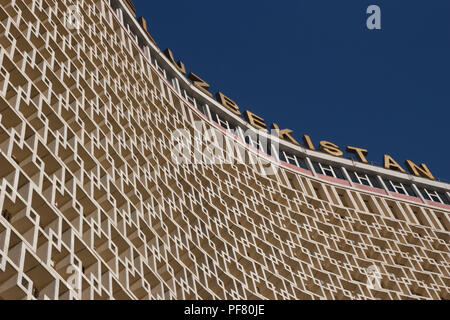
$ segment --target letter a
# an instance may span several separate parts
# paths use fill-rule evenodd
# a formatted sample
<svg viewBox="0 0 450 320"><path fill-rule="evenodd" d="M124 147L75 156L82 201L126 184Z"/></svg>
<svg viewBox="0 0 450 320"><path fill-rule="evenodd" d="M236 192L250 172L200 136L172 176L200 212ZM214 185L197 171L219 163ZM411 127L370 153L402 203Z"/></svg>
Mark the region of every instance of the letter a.
<svg viewBox="0 0 450 320"><path fill-rule="evenodd" d="M381 28L381 10L379 6L375 5L372 5L367 8L367 14L371 14L372 15L368 17L367 22L367 27L370 31L375 29L380 30Z"/></svg>

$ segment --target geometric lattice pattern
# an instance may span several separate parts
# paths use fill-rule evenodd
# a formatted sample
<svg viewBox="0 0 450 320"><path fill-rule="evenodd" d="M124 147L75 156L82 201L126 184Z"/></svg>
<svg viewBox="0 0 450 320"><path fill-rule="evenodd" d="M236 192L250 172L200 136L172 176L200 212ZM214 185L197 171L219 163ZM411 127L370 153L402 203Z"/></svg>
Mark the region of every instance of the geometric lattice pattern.
<svg viewBox="0 0 450 320"><path fill-rule="evenodd" d="M130 39L107 2L102 0L79 1L85 25L79 30L70 30L64 22L67 10L74 2L66 0L0 0L0 243L0 299L408 299L449 299L450 276L448 211L332 184L282 167L272 176L263 176L251 164L179 165L173 161L171 131L181 128L195 132L194 121L203 121L206 129L211 126L171 88ZM203 153L205 145L197 143L194 151Z"/></svg>

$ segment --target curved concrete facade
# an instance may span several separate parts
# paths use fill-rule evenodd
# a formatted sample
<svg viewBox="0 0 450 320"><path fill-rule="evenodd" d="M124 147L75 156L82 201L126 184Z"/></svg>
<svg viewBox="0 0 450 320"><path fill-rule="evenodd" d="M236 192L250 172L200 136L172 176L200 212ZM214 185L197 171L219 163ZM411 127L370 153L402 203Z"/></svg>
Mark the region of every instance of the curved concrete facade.
<svg viewBox="0 0 450 320"><path fill-rule="evenodd" d="M450 186L446 184L329 156L280 141L269 151L232 128L250 129L248 124L192 85L161 52L145 29L145 22L136 19L131 1L83 0L76 5L68 0L0 1L0 210L0 299L422 299L448 299L450 283L449 240ZM260 142L269 136L259 132Z"/></svg>

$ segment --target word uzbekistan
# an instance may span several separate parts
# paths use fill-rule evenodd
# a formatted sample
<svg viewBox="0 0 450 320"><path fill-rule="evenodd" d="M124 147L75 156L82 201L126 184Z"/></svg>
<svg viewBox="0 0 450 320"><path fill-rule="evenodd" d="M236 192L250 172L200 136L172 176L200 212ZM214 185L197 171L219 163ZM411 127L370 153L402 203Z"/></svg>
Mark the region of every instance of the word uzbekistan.
<svg viewBox="0 0 450 320"><path fill-rule="evenodd" d="M406 160L405 163L408 169L413 175L430 179L435 181L435 178L425 163L420 166L409 160ZM217 101L234 114L240 117L243 117L238 104L221 92L217 92L216 97ZM191 71L187 77L197 89L211 98L213 98L213 94L209 91L210 85ZM245 120L254 128L268 132L264 119L247 110L244 112ZM342 157L345 153L335 144L328 141L321 141L319 147L320 151L338 157ZM293 130L289 129L285 129L281 130L277 124L273 122L272 127L280 138L300 147L300 143L292 137ZM347 152L356 156L357 160L368 165L367 155L369 150L356 147L348 146L346 149ZM401 172L406 173L405 169L389 155L385 154L383 160L384 168ZM185 64L181 61L176 62L173 54L170 49L166 49L164 53L177 70L185 76L187 74ZM308 135L303 135L303 141L306 147L311 150L317 150Z"/></svg>

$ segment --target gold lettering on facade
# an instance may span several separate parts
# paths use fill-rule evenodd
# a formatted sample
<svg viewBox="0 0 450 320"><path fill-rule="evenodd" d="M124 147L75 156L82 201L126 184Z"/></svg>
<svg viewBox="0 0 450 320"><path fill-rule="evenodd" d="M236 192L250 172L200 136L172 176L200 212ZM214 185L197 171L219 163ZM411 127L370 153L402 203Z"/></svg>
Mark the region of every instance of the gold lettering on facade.
<svg viewBox="0 0 450 320"><path fill-rule="evenodd" d="M309 135L304 135L302 138L303 142L304 142L306 147L311 150L316 150Z"/></svg>
<svg viewBox="0 0 450 320"><path fill-rule="evenodd" d="M175 60L172 52L168 47L165 51L164 49L164 53L171 62L177 69L179 71L184 75L185 73L186 75L186 69L185 65L181 60L177 62Z"/></svg>
<svg viewBox="0 0 450 320"><path fill-rule="evenodd" d="M237 115L241 116L241 111L240 113L239 107L235 102L226 96L221 92L218 92L216 95L217 100L225 107L232 112Z"/></svg>
<svg viewBox="0 0 450 320"><path fill-rule="evenodd" d="M416 165L415 163L409 160L406 160L406 165L411 172L416 176L428 178L432 180L435 180L435 178L425 163L420 166Z"/></svg>
<svg viewBox="0 0 450 320"><path fill-rule="evenodd" d="M247 110L246 112L245 110L245 117L246 119L249 123L251 125L257 129L259 129L267 131L267 126L264 121L264 119L251 112Z"/></svg>
<svg viewBox="0 0 450 320"><path fill-rule="evenodd" d="M328 141L321 141L320 144L320 149L321 151L337 157L342 157L343 155L343 153L339 147L335 144Z"/></svg>
<svg viewBox="0 0 450 320"><path fill-rule="evenodd" d="M399 171L403 173L407 173L406 172L390 155L384 155L384 168L388 169L393 170Z"/></svg>
<svg viewBox="0 0 450 320"><path fill-rule="evenodd" d="M300 146L300 144L292 137L291 133L293 133L293 130L289 129L286 129L280 130L279 126L275 123L273 124L272 125L272 129L276 130L277 133L280 139L283 139L288 141L296 145Z"/></svg>
<svg viewBox="0 0 450 320"><path fill-rule="evenodd" d="M350 146L349 145L346 149L347 152L352 154L356 155L359 161L366 164L368 163L368 160L366 158L366 157L368 154L368 150L361 148L354 147Z"/></svg>
<svg viewBox="0 0 450 320"><path fill-rule="evenodd" d="M210 85L198 76L195 74L191 72L188 77L193 83L194 86L202 92L211 97L213 97L212 93L207 90L210 88Z"/></svg>

